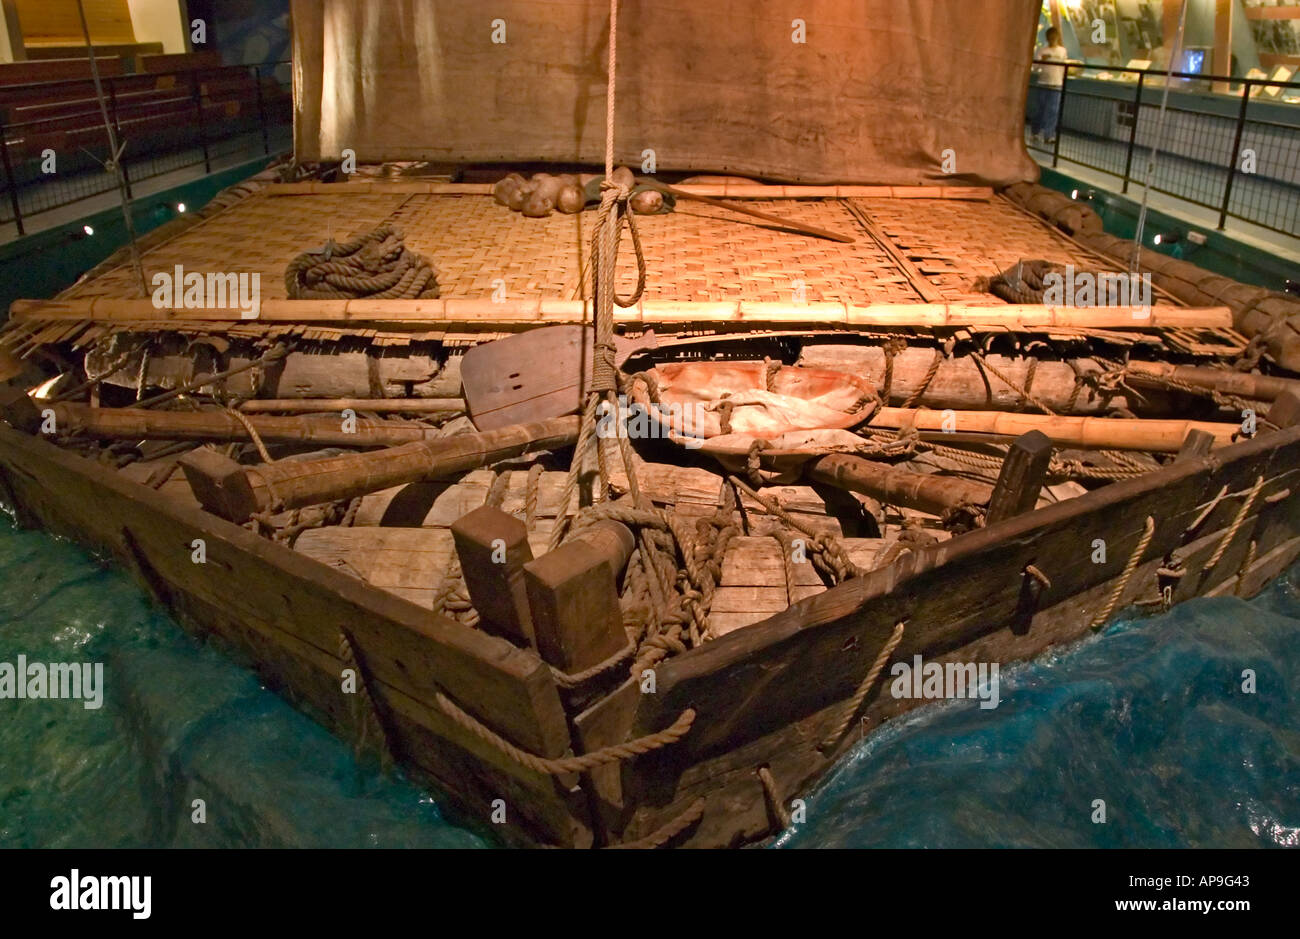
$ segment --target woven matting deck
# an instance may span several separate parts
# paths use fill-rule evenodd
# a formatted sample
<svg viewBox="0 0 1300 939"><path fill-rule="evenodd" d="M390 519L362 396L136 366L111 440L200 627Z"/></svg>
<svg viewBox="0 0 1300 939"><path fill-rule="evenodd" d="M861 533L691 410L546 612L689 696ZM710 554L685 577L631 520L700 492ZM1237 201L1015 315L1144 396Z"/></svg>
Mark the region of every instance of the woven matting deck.
<svg viewBox="0 0 1300 939"><path fill-rule="evenodd" d="M997 298L973 291L971 283L1026 258L1045 258L1087 269L1109 266L999 197L989 201L873 198L747 201L748 206L856 237L852 245L797 234L711 206L681 201L673 214L637 218L647 262L646 300L708 301L713 300L792 301L801 280L806 300L855 303L917 303L929 300L1001 303ZM444 298L484 298L503 282L508 299L583 299L583 268L595 213L534 219L515 214L486 196L383 193L267 197L255 194L144 254L145 277L182 265L187 271L262 274L262 299L284 299L283 271L296 254L319 247L331 236L341 243L388 220L403 230L408 246L433 260ZM139 296L131 271L124 266L65 291L66 298ZM634 252L625 232L620 254L619 292L628 293L635 279ZM888 251L853 214L849 202L866 214L890 242Z"/></svg>

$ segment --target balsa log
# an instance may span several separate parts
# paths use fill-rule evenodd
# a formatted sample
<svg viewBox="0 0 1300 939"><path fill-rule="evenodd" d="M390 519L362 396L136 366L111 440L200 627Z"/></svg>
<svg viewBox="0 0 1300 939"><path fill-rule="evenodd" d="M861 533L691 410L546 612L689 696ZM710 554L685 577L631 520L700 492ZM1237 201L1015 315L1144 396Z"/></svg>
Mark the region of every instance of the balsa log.
<svg viewBox="0 0 1300 939"><path fill-rule="evenodd" d="M1139 387L1167 387L1167 382L1174 381L1205 389L1252 399L1272 401L1287 390L1300 390L1300 381L1292 379L1204 367L1175 365L1163 362L1132 361L1127 364L1125 381Z"/></svg>
<svg viewBox="0 0 1300 939"><path fill-rule="evenodd" d="M530 452L570 446L577 441L579 417L571 416L480 433L416 442L364 454L354 454L307 461L288 461L244 467L210 452L193 454L181 460L182 468L203 507L237 523L274 506L280 511L351 498L393 487L453 475Z"/></svg>
<svg viewBox="0 0 1300 939"><path fill-rule="evenodd" d="M831 454L812 461L805 467L805 474L809 479L866 495L883 502L915 509L940 516L960 508L987 504L993 491L988 485L963 479L914 472L849 454Z"/></svg>
<svg viewBox="0 0 1300 939"><path fill-rule="evenodd" d="M1032 430L1039 430L1058 446L1082 449L1124 449L1177 453L1190 430L1199 429L1214 435L1216 447L1229 445L1241 428L1236 424L1181 420L1104 418L979 411L940 411L924 409L916 410L888 407L882 409L872 418L871 426L877 428L900 429L910 426L922 431L983 433L1017 437Z"/></svg>
<svg viewBox="0 0 1300 939"><path fill-rule="evenodd" d="M248 429L239 419L224 411L187 412L179 411L158 411L130 408L97 408L75 403L51 405L59 431L75 431L86 436L101 439L144 439L226 443L252 439ZM345 422L342 418L258 416L246 418L265 443L313 443L330 446L363 447L384 447L437 438L438 429L412 422L391 422L357 418Z"/></svg>

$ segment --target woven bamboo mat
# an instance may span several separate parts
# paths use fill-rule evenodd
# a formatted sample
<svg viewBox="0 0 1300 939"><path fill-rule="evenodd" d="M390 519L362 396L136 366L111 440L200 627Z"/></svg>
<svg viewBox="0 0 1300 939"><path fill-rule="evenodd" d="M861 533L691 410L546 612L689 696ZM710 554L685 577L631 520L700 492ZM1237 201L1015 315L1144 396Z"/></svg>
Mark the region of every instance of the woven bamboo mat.
<svg viewBox="0 0 1300 939"><path fill-rule="evenodd" d="M1006 203L918 199L854 199L893 244L880 245L851 212L846 199L752 201L747 204L797 221L853 235L857 242L848 245L796 234L710 206L682 202L673 214L637 218L647 264L646 300L842 301L859 304L924 302L935 288L944 300L1000 300L971 291L970 282L1029 256L1087 264L1085 255ZM586 295L584 268L595 212L533 220L508 211L488 197L390 193L252 197L145 253L146 278L158 271L261 272L262 299L284 299L283 270L301 251L318 248L331 236L339 243L389 220L404 232L408 246L434 261L444 298L483 298L501 290L508 299L579 299ZM137 296L131 271L121 267L65 292L66 298ZM625 232L620 257L619 292L627 294L636 280L633 249Z"/></svg>

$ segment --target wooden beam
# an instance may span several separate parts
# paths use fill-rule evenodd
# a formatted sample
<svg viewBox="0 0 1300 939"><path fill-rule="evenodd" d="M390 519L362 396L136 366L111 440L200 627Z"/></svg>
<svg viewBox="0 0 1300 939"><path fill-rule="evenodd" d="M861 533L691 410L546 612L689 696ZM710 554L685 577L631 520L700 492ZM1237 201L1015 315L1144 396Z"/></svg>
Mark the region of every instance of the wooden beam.
<svg viewBox="0 0 1300 939"><path fill-rule="evenodd" d="M823 325L847 327L964 327L995 326L1010 329L1065 327L1101 329L1232 328L1232 311L1223 306L1201 308L1116 306L1086 307L1004 304L930 303L856 305L830 301L791 303L760 301L688 301L648 300L628 308L615 309L615 324L644 327L662 323L759 324L807 329ZM9 308L12 321L83 321L93 323L147 322L165 330L168 323L200 322L329 323L381 323L394 326L475 326L544 325L587 322L587 305L582 301L539 298L498 302L486 299L386 300L263 300L256 320L244 320L239 310L226 308L158 309L147 299L82 298L61 300L16 300Z"/></svg>
<svg viewBox="0 0 1300 939"><path fill-rule="evenodd" d="M1183 462L1189 460L1196 459L1209 454L1215 442L1215 436L1202 430L1194 429L1189 431L1175 458L1175 462Z"/></svg>
<svg viewBox="0 0 1300 939"><path fill-rule="evenodd" d="M438 414L453 414L465 411L465 401L458 398L390 398L374 399L352 398L308 398L304 399L254 399L245 401L238 407L242 413L307 413L340 412L346 408L356 412Z"/></svg>
<svg viewBox="0 0 1300 939"><path fill-rule="evenodd" d="M991 187L946 185L893 186L851 185L769 185L739 180L733 182L676 185L672 188L694 195L735 199L818 199L829 198L950 199L968 201L988 201L994 196ZM377 193L438 195L473 195L492 196L494 184L421 182L412 180L390 181L375 180L343 184L316 182L274 183L264 186L258 193L270 196L338 195L359 195Z"/></svg>
<svg viewBox="0 0 1300 939"><path fill-rule="evenodd" d="M524 566L533 559L526 526L515 517L491 506L482 506L461 517L450 526L456 550L472 603L483 619L485 628L496 631L520 645L536 647L524 578Z"/></svg>
<svg viewBox="0 0 1300 939"><path fill-rule="evenodd" d="M848 454L832 454L810 461L805 468L805 475L812 480L870 496L880 501L915 509L939 516L962 507L987 504L992 494L990 486L963 479L915 472Z"/></svg>
<svg viewBox="0 0 1300 939"><path fill-rule="evenodd" d="M530 452L560 448L577 442L579 417L569 416L546 421L408 444L372 452L311 460L288 461L239 467L247 485L228 480L229 466L216 466L209 460L182 459L181 467L204 508L228 520L243 523L253 515L272 509L290 509L347 499L396 486L453 475ZM228 496L205 501L205 495L219 485Z"/></svg>
<svg viewBox="0 0 1300 939"><path fill-rule="evenodd" d="M1005 459L990 499L986 524L992 524L1032 510L1035 506L1046 477L1052 454L1052 441L1040 431L1032 430L1015 439Z"/></svg>
<svg viewBox="0 0 1300 939"><path fill-rule="evenodd" d="M538 651L544 660L565 672L576 673L604 661L624 648L628 640L623 629L616 578L629 558L634 545L633 533L620 523L607 520L593 524L556 549L524 565L524 575Z"/></svg>

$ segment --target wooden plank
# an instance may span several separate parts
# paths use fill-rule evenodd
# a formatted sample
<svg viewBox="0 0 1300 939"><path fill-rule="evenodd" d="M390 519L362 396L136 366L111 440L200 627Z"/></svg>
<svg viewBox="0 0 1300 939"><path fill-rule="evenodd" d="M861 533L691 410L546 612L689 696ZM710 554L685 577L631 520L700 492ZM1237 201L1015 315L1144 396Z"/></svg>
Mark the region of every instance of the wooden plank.
<svg viewBox="0 0 1300 939"><path fill-rule="evenodd" d="M330 526L303 531L294 542L293 549L327 565L361 578L371 585L402 597L427 609L432 609L434 597L447 576L453 549L451 532L443 529L361 528Z"/></svg>

